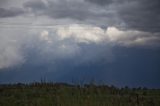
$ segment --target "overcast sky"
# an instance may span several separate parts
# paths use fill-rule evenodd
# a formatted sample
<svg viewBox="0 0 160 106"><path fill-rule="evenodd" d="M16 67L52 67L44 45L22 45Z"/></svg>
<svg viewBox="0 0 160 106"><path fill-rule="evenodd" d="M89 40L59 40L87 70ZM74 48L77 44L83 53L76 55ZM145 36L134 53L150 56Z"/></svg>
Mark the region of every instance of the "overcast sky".
<svg viewBox="0 0 160 106"><path fill-rule="evenodd" d="M49 81L53 81L72 82L73 79L76 83L83 82L88 82L94 79L99 83L112 84L118 86L123 86L127 85L133 87L139 86L156 87L160 87L160 31L160 1L158 0L102 0L0 0L0 83L25 82L40 81L41 78L45 78Z"/></svg>

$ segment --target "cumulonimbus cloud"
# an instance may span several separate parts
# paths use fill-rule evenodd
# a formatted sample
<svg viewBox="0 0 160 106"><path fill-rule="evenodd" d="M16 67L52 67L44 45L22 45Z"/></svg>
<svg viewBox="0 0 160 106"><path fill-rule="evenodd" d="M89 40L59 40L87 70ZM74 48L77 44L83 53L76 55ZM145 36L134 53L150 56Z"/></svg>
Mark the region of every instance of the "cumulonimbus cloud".
<svg viewBox="0 0 160 106"><path fill-rule="evenodd" d="M29 52L36 51L37 60L38 59L42 58L55 60L62 59L74 58L79 56L82 56L82 57L78 60L85 61L89 61L94 59L95 57L96 59L101 55L103 55L101 53L108 52L109 55L111 51L112 45L112 43L115 47L116 45L121 46L128 46L126 47L139 46L144 47L149 45L154 47L156 45L160 45L159 42L160 40L159 33L151 33L142 31L132 30L121 30L115 27L109 27L105 30L101 28L96 26L86 25L72 24L74 25L58 26L53 29L46 29L42 30L28 31L28 33L26 33L22 31L15 31L17 32L12 31L10 31L14 33L10 33L5 31L1 31L0 40L0 68L6 68L20 64L24 63L27 58L25 57L29 54L25 54ZM83 57L82 55L84 51L84 48L87 54L84 54L88 57ZM108 48L110 48L109 49L103 52L102 51L104 50L104 46ZM104 45L102 49L102 50L100 50L100 46ZM94 55L93 53L93 48L95 53ZM92 52L89 51L91 50Z"/></svg>

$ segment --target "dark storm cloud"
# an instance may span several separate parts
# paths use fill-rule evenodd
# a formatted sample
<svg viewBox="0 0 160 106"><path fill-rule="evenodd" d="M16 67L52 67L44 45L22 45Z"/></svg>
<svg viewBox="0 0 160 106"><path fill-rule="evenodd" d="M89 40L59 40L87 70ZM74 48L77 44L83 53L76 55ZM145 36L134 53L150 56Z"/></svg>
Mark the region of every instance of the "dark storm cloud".
<svg viewBox="0 0 160 106"><path fill-rule="evenodd" d="M31 1L24 3L24 7L26 8L30 8L36 15L45 15L55 19L63 19L67 18L70 19L83 21L89 19L95 19L93 20L100 18L105 18L112 17L113 15L107 12L103 12L103 13L97 11L103 8L96 8L92 5L90 5L90 3L83 2L77 1L69 1L63 0L61 1L47 1L47 3L40 1Z"/></svg>
<svg viewBox="0 0 160 106"><path fill-rule="evenodd" d="M22 9L16 8L4 9L6 8L0 8L0 18L14 17L17 16L24 14L24 11Z"/></svg>
<svg viewBox="0 0 160 106"><path fill-rule="evenodd" d="M118 12L117 12L119 16L119 18L121 18L129 28L141 30L146 31L155 32L159 32L160 30L160 1L158 0L152 0L154 1L148 0L137 0L135 1L125 2L122 4L118 4L120 5L116 7L118 8L116 8Z"/></svg>
<svg viewBox="0 0 160 106"><path fill-rule="evenodd" d="M89 12L89 11L87 6L82 6L84 5L77 2L69 2L71 3L64 1L63 3L59 2L53 3L55 2L51 2L49 6L48 10L45 14L53 18L68 18L80 20L84 20L88 18L88 17L92 17L96 14Z"/></svg>
<svg viewBox="0 0 160 106"><path fill-rule="evenodd" d="M75 1L68 1L64 0L58 1L52 1L46 0L46 2L40 1L31 1L24 3L24 7L26 8L30 8L34 14L39 15L45 15L50 17L54 19L68 19L77 20L85 22L87 20L92 20L92 22L96 23L100 23L104 25L116 26L123 25L122 27L125 27L129 29L139 30L149 32L159 32L160 24L160 1L158 0L151 1L149 0L140 0L142 1L136 0L132 1L126 0L120 0L122 1L114 0L95 0Z"/></svg>
<svg viewBox="0 0 160 106"><path fill-rule="evenodd" d="M30 7L35 8L33 9L38 11L39 10L45 10L47 7L44 2L40 1L30 1L25 3L24 2L24 7Z"/></svg>
<svg viewBox="0 0 160 106"><path fill-rule="evenodd" d="M114 0L85 0L85 1L96 4L103 6L111 4L113 1Z"/></svg>
<svg viewBox="0 0 160 106"><path fill-rule="evenodd" d="M122 1L114 0L85 0L91 3L98 4L96 5L101 5L103 7L105 5L109 5L109 3L114 10L117 11L118 18L122 20L125 24L127 28L132 29L140 30L150 32L159 32L160 30L160 1L158 0L152 0L154 1L148 0L136 0L132 1L128 0L120 0Z"/></svg>

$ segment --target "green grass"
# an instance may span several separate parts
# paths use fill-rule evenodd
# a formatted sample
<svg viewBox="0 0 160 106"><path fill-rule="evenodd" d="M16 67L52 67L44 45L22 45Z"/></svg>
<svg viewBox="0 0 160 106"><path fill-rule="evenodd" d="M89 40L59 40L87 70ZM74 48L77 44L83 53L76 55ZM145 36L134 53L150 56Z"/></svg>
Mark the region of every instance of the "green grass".
<svg viewBox="0 0 160 106"><path fill-rule="evenodd" d="M119 89L112 86L113 87L105 86L99 86L91 85L83 86L83 87L64 84L59 84L41 83L37 83L35 84L25 85L21 84L9 85L0 85L0 106L160 106L160 90L158 89L131 89L127 88Z"/></svg>

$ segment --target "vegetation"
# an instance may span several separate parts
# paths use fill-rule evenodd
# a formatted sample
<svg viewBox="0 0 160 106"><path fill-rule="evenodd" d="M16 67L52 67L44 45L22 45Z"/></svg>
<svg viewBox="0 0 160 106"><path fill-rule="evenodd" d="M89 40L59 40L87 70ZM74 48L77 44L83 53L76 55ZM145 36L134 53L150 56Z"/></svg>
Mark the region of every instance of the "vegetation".
<svg viewBox="0 0 160 106"><path fill-rule="evenodd" d="M0 85L0 106L160 106L160 89L156 89L138 88L132 88L132 89L127 87L123 88L117 88L113 86L99 85L90 84L81 86L79 85L71 85L63 83L38 83L26 84L22 84L18 83L20 84L4 85Z"/></svg>

